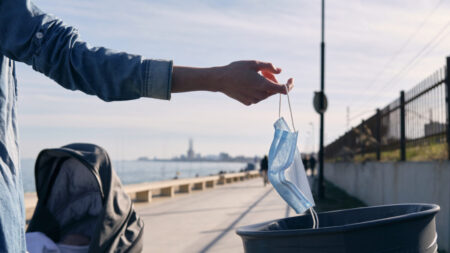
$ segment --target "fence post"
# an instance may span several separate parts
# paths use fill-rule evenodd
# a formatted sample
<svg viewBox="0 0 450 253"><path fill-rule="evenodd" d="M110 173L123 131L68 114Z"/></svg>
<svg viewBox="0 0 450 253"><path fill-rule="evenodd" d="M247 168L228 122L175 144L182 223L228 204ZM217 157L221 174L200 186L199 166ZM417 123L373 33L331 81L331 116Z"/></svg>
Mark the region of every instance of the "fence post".
<svg viewBox="0 0 450 253"><path fill-rule="evenodd" d="M405 161L406 159L406 145L405 126L405 95L404 91L401 91L400 94L400 159L401 161Z"/></svg>
<svg viewBox="0 0 450 253"><path fill-rule="evenodd" d="M376 147L376 160L379 161L381 160L381 113L380 109L377 109L376 112L376 142L377 140Z"/></svg>
<svg viewBox="0 0 450 253"><path fill-rule="evenodd" d="M447 146L448 160L450 160L450 88L450 77L449 73L450 69L449 70L450 62L450 57L446 57L445 79L445 83L446 99L445 97L446 105L446 136Z"/></svg>

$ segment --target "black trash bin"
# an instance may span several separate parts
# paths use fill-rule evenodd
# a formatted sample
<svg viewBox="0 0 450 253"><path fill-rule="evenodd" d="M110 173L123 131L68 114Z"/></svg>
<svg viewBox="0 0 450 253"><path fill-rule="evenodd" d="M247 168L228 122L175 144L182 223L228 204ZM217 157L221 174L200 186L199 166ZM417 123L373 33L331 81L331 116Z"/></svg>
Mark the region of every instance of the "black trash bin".
<svg viewBox="0 0 450 253"><path fill-rule="evenodd" d="M301 215L238 228L236 232L242 237L245 253L264 252L288 253L286 252L305 253L318 252L322 253L361 252L367 252L430 253L437 252L437 237L435 219L440 207L433 204L398 204L392 205L359 208L319 213L320 228L312 229L312 220L309 214Z"/></svg>

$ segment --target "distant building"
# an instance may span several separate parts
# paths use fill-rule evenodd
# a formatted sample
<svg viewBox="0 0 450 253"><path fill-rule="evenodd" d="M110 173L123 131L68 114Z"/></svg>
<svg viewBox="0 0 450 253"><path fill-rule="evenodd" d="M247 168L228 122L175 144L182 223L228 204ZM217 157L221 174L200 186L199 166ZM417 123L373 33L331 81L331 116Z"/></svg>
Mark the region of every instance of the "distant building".
<svg viewBox="0 0 450 253"><path fill-rule="evenodd" d="M191 139L189 139L189 148L187 152L187 159L191 160L195 158L195 153L193 147L193 140Z"/></svg>
<svg viewBox="0 0 450 253"><path fill-rule="evenodd" d="M203 157L203 159L208 160L215 161L219 160L219 156L218 155L214 155L210 154L211 155L207 155Z"/></svg>
<svg viewBox="0 0 450 253"><path fill-rule="evenodd" d="M231 159L230 155L228 153L222 152L219 154L219 159L223 161L226 161Z"/></svg>
<svg viewBox="0 0 450 253"><path fill-rule="evenodd" d="M429 136L442 133L445 133L446 129L446 124L444 123L430 121L430 122L424 125L424 128L425 136Z"/></svg>
<svg viewBox="0 0 450 253"><path fill-rule="evenodd" d="M141 161L150 161L150 159L148 157L144 156L142 157L140 157L136 160Z"/></svg>

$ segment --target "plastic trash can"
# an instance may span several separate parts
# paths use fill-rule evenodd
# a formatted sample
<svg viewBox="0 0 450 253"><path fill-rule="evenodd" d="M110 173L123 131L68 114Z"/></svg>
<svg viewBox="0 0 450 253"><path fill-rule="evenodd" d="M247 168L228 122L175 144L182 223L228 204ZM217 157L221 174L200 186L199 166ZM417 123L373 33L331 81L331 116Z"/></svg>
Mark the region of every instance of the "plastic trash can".
<svg viewBox="0 0 450 253"><path fill-rule="evenodd" d="M262 252L272 252L281 253L288 252L303 253L318 252L322 253L365 252L427 253L437 252L437 237L435 219L440 207L433 204L397 204L324 212L319 214L320 229L312 229L312 220L310 214L305 214L293 217L270 221L238 228L236 232L243 239L245 253Z"/></svg>

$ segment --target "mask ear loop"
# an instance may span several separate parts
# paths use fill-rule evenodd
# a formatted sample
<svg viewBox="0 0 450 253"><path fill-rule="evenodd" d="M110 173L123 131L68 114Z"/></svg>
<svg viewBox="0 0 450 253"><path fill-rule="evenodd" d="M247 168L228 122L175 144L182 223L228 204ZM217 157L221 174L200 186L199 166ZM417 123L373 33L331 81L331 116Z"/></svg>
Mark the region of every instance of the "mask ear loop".
<svg viewBox="0 0 450 253"><path fill-rule="evenodd" d="M319 228L319 220L318 215L314 209L312 208L314 207L310 207L309 209L312 217L313 223L313 229L315 229Z"/></svg>
<svg viewBox="0 0 450 253"><path fill-rule="evenodd" d="M287 85L282 85L284 86L286 90L286 94L288 102L289 109L290 113L291 121L294 133L296 131L295 128L291 106L289 94L289 89L288 91ZM280 119L281 117L281 95L280 93L279 100L279 113L278 115Z"/></svg>
<svg viewBox="0 0 450 253"><path fill-rule="evenodd" d="M281 94L279 94L279 110L278 117L280 120L281 116Z"/></svg>
<svg viewBox="0 0 450 253"><path fill-rule="evenodd" d="M313 227L311 228L315 229L319 228L319 222L318 215L312 206L311 208L309 208L313 223ZM290 100L289 93L289 89L288 91L287 85L284 85L286 89L286 92L288 103L291 119L291 121L294 133L296 131L295 128L293 117ZM281 117L281 95L280 93L279 100L279 113L278 115L280 119Z"/></svg>

